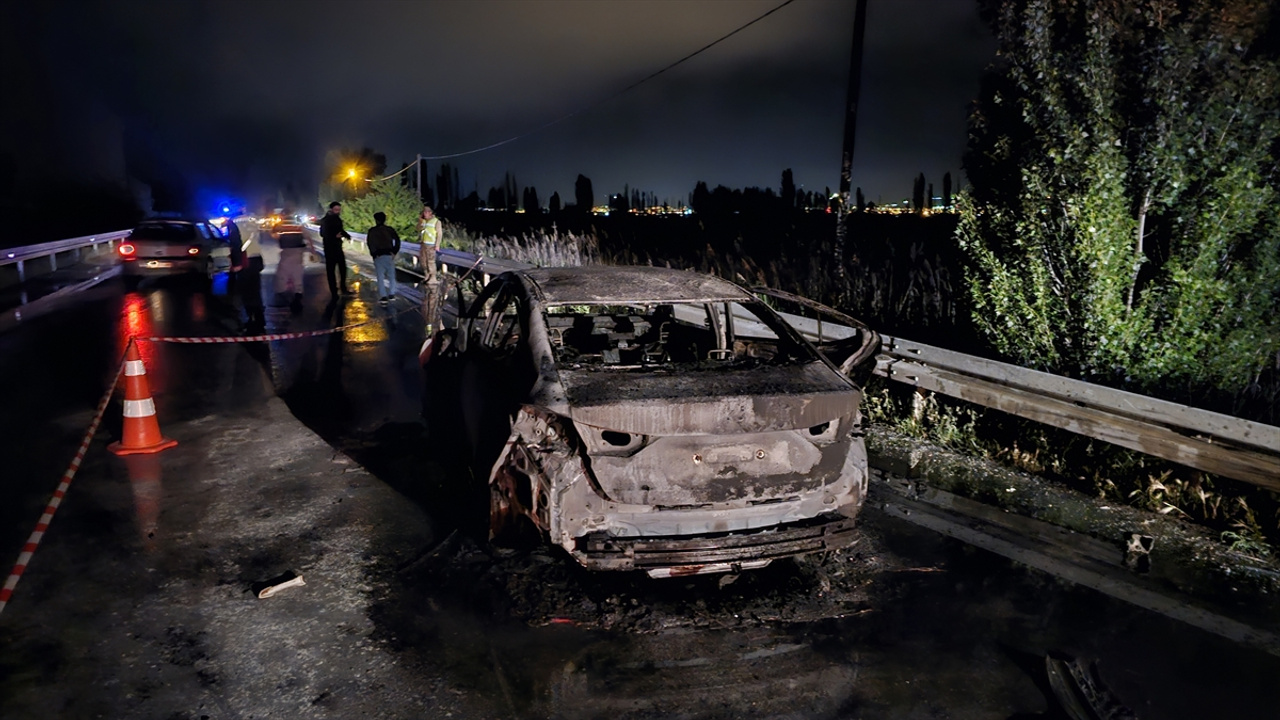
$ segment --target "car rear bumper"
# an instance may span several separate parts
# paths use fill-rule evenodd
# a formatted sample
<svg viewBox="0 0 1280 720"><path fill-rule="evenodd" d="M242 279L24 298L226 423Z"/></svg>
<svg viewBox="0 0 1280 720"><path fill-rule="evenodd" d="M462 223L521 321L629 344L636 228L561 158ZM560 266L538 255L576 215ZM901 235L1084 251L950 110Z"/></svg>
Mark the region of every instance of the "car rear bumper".
<svg viewBox="0 0 1280 720"><path fill-rule="evenodd" d="M855 519L841 515L829 515L761 530L672 537L616 537L603 532L592 533L578 539L573 556L587 568L605 570L643 570L653 577L667 577L737 571L762 567L775 559L847 547L855 541Z"/></svg>

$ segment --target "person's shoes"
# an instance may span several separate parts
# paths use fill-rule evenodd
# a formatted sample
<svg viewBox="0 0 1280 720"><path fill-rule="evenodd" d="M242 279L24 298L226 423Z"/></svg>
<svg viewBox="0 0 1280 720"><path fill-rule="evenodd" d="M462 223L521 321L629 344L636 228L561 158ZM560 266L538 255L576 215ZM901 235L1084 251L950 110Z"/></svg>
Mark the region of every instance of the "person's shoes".
<svg viewBox="0 0 1280 720"><path fill-rule="evenodd" d="M379 303L382 305L387 305L390 303L391 299L390 297L384 296L379 299Z"/></svg>
<svg viewBox="0 0 1280 720"><path fill-rule="evenodd" d="M352 290L348 289L344 289L341 293L341 295L346 296L354 296L356 293Z"/></svg>

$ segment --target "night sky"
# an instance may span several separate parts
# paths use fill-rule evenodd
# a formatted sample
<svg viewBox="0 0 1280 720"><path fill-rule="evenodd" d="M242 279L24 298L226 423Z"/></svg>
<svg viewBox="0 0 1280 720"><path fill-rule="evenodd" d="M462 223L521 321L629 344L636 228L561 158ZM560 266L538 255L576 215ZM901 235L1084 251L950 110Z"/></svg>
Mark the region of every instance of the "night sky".
<svg viewBox="0 0 1280 720"><path fill-rule="evenodd" d="M779 187L782 169L792 168L796 185L815 191L837 187L854 8L853 0L796 0L719 44L626 92L622 90L783 4L783 0L411 0L388 1L214 0L43 0L7 3L3 12L5 95L26 111L3 114L4 149L17 176L68 169L110 177L185 178L193 185L223 188L253 199L289 182L311 200L327 151L367 146L387 156L389 171L416 157L466 153L514 137L507 145L447 160L460 169L463 190L485 193L510 170L521 187L533 185L544 203L554 190L571 203L577 174L591 178L598 201L627 185L675 202L685 200L697 180L734 187ZM912 177L923 171L940 193L943 172L959 177L967 108L995 48L971 0L870 0L854 180L870 200L890 202L910 196ZM431 160L432 176L443 160Z"/></svg>

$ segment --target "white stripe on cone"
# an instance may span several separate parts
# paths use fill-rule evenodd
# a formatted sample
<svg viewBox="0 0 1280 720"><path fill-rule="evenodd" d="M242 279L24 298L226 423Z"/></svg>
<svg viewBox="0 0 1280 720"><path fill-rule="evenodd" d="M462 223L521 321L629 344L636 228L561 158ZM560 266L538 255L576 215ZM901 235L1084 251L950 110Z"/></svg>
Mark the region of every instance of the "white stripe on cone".
<svg viewBox="0 0 1280 720"><path fill-rule="evenodd" d="M156 415L155 406L152 398L149 397L141 400L124 400L123 415L126 418L137 418L150 417Z"/></svg>

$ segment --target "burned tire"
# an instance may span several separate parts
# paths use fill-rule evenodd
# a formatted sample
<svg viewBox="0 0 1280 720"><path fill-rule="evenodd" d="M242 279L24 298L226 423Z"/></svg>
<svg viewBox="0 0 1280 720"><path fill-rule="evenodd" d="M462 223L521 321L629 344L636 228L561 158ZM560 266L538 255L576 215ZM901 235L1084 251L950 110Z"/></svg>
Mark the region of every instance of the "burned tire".
<svg viewBox="0 0 1280 720"><path fill-rule="evenodd" d="M504 463L495 475L494 482L489 485L489 542L498 547L524 550L536 548L543 543L542 533L528 513L528 508L532 507L533 479L509 463Z"/></svg>

